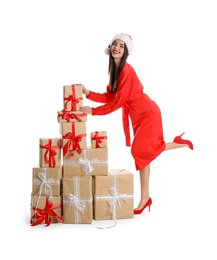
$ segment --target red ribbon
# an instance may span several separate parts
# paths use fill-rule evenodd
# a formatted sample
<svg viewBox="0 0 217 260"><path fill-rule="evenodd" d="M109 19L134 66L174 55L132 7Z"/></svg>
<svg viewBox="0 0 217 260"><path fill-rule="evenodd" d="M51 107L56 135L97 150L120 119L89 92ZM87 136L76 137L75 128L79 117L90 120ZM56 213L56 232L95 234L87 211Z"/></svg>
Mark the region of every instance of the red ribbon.
<svg viewBox="0 0 217 260"><path fill-rule="evenodd" d="M62 207L62 206L60 203L59 205L55 205L47 199L49 198L47 196L46 199L46 204L45 209L42 209L32 206L32 209L35 211L37 211L31 218L30 222L31 226L35 226L41 224L44 220L46 225L44 226L49 226L52 222L52 218L53 216L57 218L58 222L63 223L62 218L55 213L54 210ZM34 220L34 219L36 219L35 223Z"/></svg>
<svg viewBox="0 0 217 260"><path fill-rule="evenodd" d="M129 111L131 110L130 103L131 101L135 101L137 99L141 98L143 94L142 92L138 92L136 95L129 100L128 101L122 108L122 119L123 125L125 136L126 147L127 146L131 146L130 130L129 125Z"/></svg>
<svg viewBox="0 0 217 260"><path fill-rule="evenodd" d="M65 139L69 139L69 140L65 145L63 148L63 155L65 156L71 148L72 151L74 151L69 155L74 156L76 149L79 154L83 151L82 150L79 143L83 140L81 139L86 136L86 133L75 136L75 123L72 123L72 132L67 133L66 135L61 138Z"/></svg>
<svg viewBox="0 0 217 260"><path fill-rule="evenodd" d="M67 111L64 109L63 111L62 109L62 114L58 114L58 117L61 117L62 119L68 121L66 122L70 122L70 119L75 119L80 122L83 120L79 117L86 116L88 115L85 113L77 114L70 112L72 111Z"/></svg>
<svg viewBox="0 0 217 260"><path fill-rule="evenodd" d="M68 109L68 103L71 102L71 111L76 111L77 109L76 110L76 105L78 104L80 100L84 100L83 99L82 97L76 98L75 91L75 86L73 85L71 85L72 89L72 95L67 96L69 97L64 97L65 105L65 109Z"/></svg>
<svg viewBox="0 0 217 260"><path fill-rule="evenodd" d="M52 146L52 139L49 139L48 142L49 143L43 146L41 145L40 144L40 148L45 149L46 149L46 151L44 155L44 160L49 166L50 167L54 168L56 166L56 162L55 157L57 154L57 152L53 149L59 149L62 147L60 146Z"/></svg>
<svg viewBox="0 0 217 260"><path fill-rule="evenodd" d="M122 108L122 117L123 125L125 136L126 147L127 146L131 146L130 130L129 127L129 108L126 103Z"/></svg>
<svg viewBox="0 0 217 260"><path fill-rule="evenodd" d="M98 131L96 131L94 136L91 137L91 139L96 141L96 148L100 148L101 147L100 144L101 143L103 142L101 141L107 139L107 136L99 136Z"/></svg>

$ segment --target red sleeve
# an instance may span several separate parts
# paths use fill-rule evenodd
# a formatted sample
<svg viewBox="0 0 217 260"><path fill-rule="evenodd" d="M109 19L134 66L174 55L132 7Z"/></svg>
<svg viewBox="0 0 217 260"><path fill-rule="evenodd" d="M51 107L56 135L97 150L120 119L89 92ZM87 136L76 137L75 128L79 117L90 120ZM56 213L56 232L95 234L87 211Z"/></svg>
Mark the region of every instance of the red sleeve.
<svg viewBox="0 0 217 260"><path fill-rule="evenodd" d="M119 80L118 83L118 89L113 98L104 105L94 108L92 108L92 115L105 115L110 113L118 109L124 105L126 101L130 98L131 94L132 86L131 88L132 76L132 70L130 70L129 66L127 66L125 65L120 74Z"/></svg>
<svg viewBox="0 0 217 260"><path fill-rule="evenodd" d="M86 98L91 100L95 102L104 103L106 103L110 101L114 98L114 93L111 93L109 89L109 86L107 86L107 88L106 92L101 94L102 93L96 93L92 91L90 91L89 95L86 96Z"/></svg>

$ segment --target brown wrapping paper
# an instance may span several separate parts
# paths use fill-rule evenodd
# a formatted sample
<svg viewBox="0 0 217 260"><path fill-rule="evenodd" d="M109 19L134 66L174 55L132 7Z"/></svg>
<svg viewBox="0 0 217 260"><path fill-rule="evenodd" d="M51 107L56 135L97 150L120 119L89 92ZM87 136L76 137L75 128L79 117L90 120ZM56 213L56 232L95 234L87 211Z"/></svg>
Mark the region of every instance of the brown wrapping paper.
<svg viewBox="0 0 217 260"><path fill-rule="evenodd" d="M111 173L108 174L108 176L95 176L94 179L94 220L103 220L126 219L134 217L134 202L133 197L134 187L133 178L133 174L126 170L122 170L117 169L113 170L110 170Z"/></svg>
<svg viewBox="0 0 217 260"><path fill-rule="evenodd" d="M71 123L61 123L60 126L60 134L63 136L68 135L66 134L71 133L75 134L75 136L83 134L86 134L86 122L73 122Z"/></svg>
<svg viewBox="0 0 217 260"><path fill-rule="evenodd" d="M62 136L62 137L63 157L68 156L74 156L75 152L76 151L81 154L81 150L87 148L86 128L86 122L76 122L78 123L73 122L71 123L61 123L60 126L60 132Z"/></svg>
<svg viewBox="0 0 217 260"><path fill-rule="evenodd" d="M66 224L91 224L93 219L93 208L92 193L93 195L92 188L92 178L94 177L88 176L75 176L73 177L63 177L63 222Z"/></svg>
<svg viewBox="0 0 217 260"><path fill-rule="evenodd" d="M33 223L38 220L36 219L32 219L33 215L38 212L36 211L38 210L33 210L32 206L33 207L35 207L41 210L45 209L46 205L46 196L33 196L32 194L31 199L31 217L30 221L31 219L33 222ZM49 200L55 205L53 206L61 205L61 207L53 210L62 220L62 197L60 196L54 196ZM51 216L52 221L50 222L55 223L59 222L57 217L55 216ZM40 224L44 224L46 222L44 221Z"/></svg>
<svg viewBox="0 0 217 260"><path fill-rule="evenodd" d="M91 132L91 147L94 148L106 148L107 146L107 132L105 131L94 131L96 132Z"/></svg>
<svg viewBox="0 0 217 260"><path fill-rule="evenodd" d="M58 114L57 116L57 120L59 123L63 123L78 122L86 122L87 120L87 114L82 112L76 111L71 111L61 110L63 111L58 111L57 114Z"/></svg>
<svg viewBox="0 0 217 260"><path fill-rule="evenodd" d="M51 139L45 138L40 138L39 145L39 166L43 168L47 168L49 167L53 168L61 166L61 149L62 144L61 139L57 138L49 138Z"/></svg>
<svg viewBox="0 0 217 260"><path fill-rule="evenodd" d="M77 84L73 84L71 85L67 85L63 86L63 99L64 109L68 111L78 111L81 106L83 106L83 90L81 86L82 85Z"/></svg>
<svg viewBox="0 0 217 260"><path fill-rule="evenodd" d="M62 167L49 168L33 167L32 170L32 195L37 195L35 194L42 195L55 196L59 196L61 195L62 185Z"/></svg>
<svg viewBox="0 0 217 260"><path fill-rule="evenodd" d="M63 176L75 176L90 175L95 176L100 175L104 176L108 175L108 148L99 148L101 149L89 147L87 149L83 149L81 154L77 153L73 156L64 157L63 162Z"/></svg>

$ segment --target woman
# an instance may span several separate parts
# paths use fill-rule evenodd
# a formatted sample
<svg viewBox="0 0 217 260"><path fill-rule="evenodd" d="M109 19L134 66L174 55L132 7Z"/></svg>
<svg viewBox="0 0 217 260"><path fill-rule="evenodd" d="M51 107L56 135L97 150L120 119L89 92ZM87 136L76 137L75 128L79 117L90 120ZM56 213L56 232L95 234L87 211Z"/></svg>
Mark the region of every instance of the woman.
<svg viewBox="0 0 217 260"><path fill-rule="evenodd" d="M103 105L95 108L93 108L86 106L80 108L81 111L94 115L106 115L122 107L123 114L122 118L126 140L126 145L131 147L131 153L135 161L136 170L139 170L140 174L141 197L138 206L134 210L134 214L141 214L146 207L151 208L152 200L149 194L150 163L164 151L177 148L188 147L193 150L193 144L188 140L184 140L180 137L185 133L174 138L173 142L165 143L163 135L161 112L157 104L147 95L143 91L143 87L136 73L131 65L127 63L127 57L131 54L133 47L132 39L129 35L121 33L114 36L105 52L109 57L109 65L108 69L109 77L109 83L105 93L101 94L90 91L83 86L83 92L87 98L93 101L104 103ZM129 118L131 119L134 138L131 146L129 126Z"/></svg>

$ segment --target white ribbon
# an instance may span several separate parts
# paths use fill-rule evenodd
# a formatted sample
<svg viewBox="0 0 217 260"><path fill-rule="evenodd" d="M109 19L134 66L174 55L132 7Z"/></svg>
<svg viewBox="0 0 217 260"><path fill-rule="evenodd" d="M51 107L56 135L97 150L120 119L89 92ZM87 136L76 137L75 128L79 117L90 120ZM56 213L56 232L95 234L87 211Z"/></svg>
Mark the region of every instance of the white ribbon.
<svg viewBox="0 0 217 260"><path fill-rule="evenodd" d="M70 194L67 196L69 200L69 204L75 207L77 211L81 212L83 214L86 208L86 204L76 196L72 194Z"/></svg>
<svg viewBox="0 0 217 260"><path fill-rule="evenodd" d="M87 175L89 174L94 170L90 163L90 161L84 158L81 157L76 161L80 166L81 164L82 172Z"/></svg>
<svg viewBox="0 0 217 260"><path fill-rule="evenodd" d="M108 161L106 160L102 160L100 161L99 159L95 158L91 160L88 159L88 150L84 149L83 152L83 158L81 157L75 161L68 161L64 160L63 162L63 166L74 166L81 165L81 170L85 175L89 175L90 173L94 171L94 167L91 165L107 165L108 163Z"/></svg>
<svg viewBox="0 0 217 260"><path fill-rule="evenodd" d="M84 198L80 199L80 180L79 176L75 176L74 178L73 176L74 182L74 186L73 190L74 194L68 194L66 198L63 199L63 203L69 203L70 206L72 206L68 209L70 210L74 209L74 215L75 223L80 223L81 221L80 217L80 213L84 213L86 209L86 203L92 203L92 197L88 198Z"/></svg>
<svg viewBox="0 0 217 260"><path fill-rule="evenodd" d="M34 197L38 196L36 203L36 207L37 209L40 198L43 194L42 193L44 188L44 194L45 196L49 196L49 200L53 200L52 191L51 185L54 184L59 184L60 182L60 180L55 180L52 178L47 179L47 168L43 168L44 172L39 172L38 175L39 180L37 179L33 179L33 183L38 184L40 184L39 191L36 195L32 196Z"/></svg>
<svg viewBox="0 0 217 260"><path fill-rule="evenodd" d="M115 204L119 207L121 207L120 201L119 199L120 197L123 198L127 196L127 194L123 194L123 195L119 193L118 192L116 188L117 187L113 187L109 189L110 192L113 198L112 200L109 200L109 204L111 205Z"/></svg>
<svg viewBox="0 0 217 260"><path fill-rule="evenodd" d="M117 189L116 188L116 175L113 175L113 187L109 188L109 192L111 193L111 196L96 195L93 197L97 200L107 200L110 206L110 210L112 214L112 218L114 222L114 225L109 226L105 227L98 227L96 228L103 229L110 228L116 226L117 223L116 218L116 206L121 207L120 199L129 199L133 198L133 195L124 194L118 193Z"/></svg>

